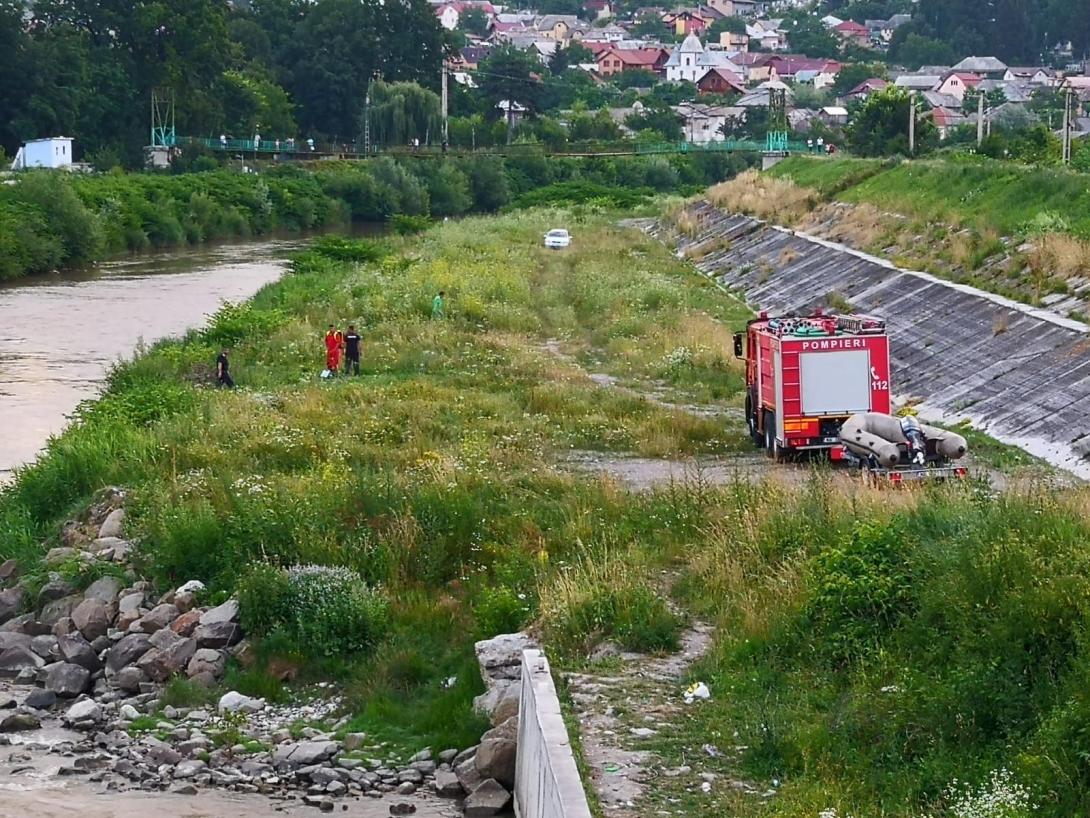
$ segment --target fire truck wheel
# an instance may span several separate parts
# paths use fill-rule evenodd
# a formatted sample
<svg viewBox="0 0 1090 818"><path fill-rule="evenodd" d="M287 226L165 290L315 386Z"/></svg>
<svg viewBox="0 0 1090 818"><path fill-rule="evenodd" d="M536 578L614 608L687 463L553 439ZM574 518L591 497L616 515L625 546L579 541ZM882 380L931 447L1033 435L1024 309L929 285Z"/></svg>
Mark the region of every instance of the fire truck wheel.
<svg viewBox="0 0 1090 818"><path fill-rule="evenodd" d="M763 433L758 429L757 418L757 413L753 405L752 395L747 394L745 407L748 428L751 439L758 448L762 448L765 443Z"/></svg>
<svg viewBox="0 0 1090 818"><path fill-rule="evenodd" d="M775 414L771 412L765 412L764 417L764 442L767 455L775 461L779 462L782 458L782 453L775 434L776 424Z"/></svg>

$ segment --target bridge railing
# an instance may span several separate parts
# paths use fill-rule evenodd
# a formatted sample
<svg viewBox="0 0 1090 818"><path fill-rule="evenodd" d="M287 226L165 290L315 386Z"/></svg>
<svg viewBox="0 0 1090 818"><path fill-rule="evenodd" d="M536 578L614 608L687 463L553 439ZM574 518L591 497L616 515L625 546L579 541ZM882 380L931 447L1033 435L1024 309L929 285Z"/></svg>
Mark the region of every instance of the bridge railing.
<svg viewBox="0 0 1090 818"><path fill-rule="evenodd" d="M499 154L513 156L543 154L555 156L655 155L701 153L731 153L736 152L763 153L768 150L767 143L751 140L725 139L706 143L682 142L645 142L630 140L601 142L597 141L571 143L561 146L551 147L537 143L518 143L502 146L478 147L450 146L446 149L439 145L403 146L371 146L370 155L423 156L448 154ZM319 142L306 139L248 139L192 137L179 137L172 140L172 147L195 144L208 150L228 153L282 155L305 159L307 155L358 157L369 155L358 143ZM779 149L791 153L806 153L810 150L804 142L784 142Z"/></svg>

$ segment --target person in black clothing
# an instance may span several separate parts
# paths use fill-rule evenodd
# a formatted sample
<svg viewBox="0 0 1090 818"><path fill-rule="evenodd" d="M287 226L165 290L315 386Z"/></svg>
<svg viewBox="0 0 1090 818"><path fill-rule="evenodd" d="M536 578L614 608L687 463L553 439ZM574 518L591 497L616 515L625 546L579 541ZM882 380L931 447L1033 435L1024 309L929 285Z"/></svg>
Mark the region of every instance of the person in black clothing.
<svg viewBox="0 0 1090 818"><path fill-rule="evenodd" d="M235 384L229 372L229 366L228 351L225 347L221 352L217 358L216 364L217 368L217 385L229 388L234 388Z"/></svg>
<svg viewBox="0 0 1090 818"><path fill-rule="evenodd" d="M345 345L345 364L344 369L346 375L351 372L356 375L360 375L360 345L361 339L354 326L350 325L347 332L344 337Z"/></svg>

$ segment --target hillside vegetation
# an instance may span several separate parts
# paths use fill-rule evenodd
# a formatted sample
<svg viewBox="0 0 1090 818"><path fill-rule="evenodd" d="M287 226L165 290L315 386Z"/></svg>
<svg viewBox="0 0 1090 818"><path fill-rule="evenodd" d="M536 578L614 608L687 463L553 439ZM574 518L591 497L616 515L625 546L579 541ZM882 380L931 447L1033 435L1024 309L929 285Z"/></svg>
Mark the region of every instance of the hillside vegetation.
<svg viewBox="0 0 1090 818"><path fill-rule="evenodd" d="M889 257L895 262L1035 304L1045 304L1080 317L1086 314L1085 291L1090 270L1090 178L1083 174L974 159L949 159L894 162L840 158L825 160L793 156L759 178L753 174L719 187L714 197L720 206L774 219Z"/></svg>
<svg viewBox="0 0 1090 818"><path fill-rule="evenodd" d="M479 685L472 640L533 625L559 666L584 667L593 648L608 640L641 652L673 651L688 619L715 625L715 644L690 677L708 683L712 701L686 706L682 729L623 740L662 758L647 798L635 808L642 815L941 818L1064 818L1090 811L1090 662L1086 626L1090 619L1089 496L1085 490L996 493L982 481L903 492L879 491L818 469L800 486L774 480L711 485L700 474L641 493L626 492L613 478L568 471L562 464L573 449L664 458L733 453L749 445L733 423L642 399L639 392L669 389L681 400L738 407L742 377L730 354L730 332L747 313L662 246L613 224L617 215L580 207L471 218L375 244L326 239L296 259L291 272L247 304L223 309L206 330L158 346L115 372L106 393L0 496L0 558L15 556L32 576L45 577L40 560L64 521L105 484L126 485L140 568L161 590L196 577L208 583L210 602L238 592L259 663L228 675L234 688L279 698L291 694L261 669L271 660L300 668L300 678L331 676L346 690L352 728L405 748L474 744L483 726L469 707ZM285 610L282 565L340 565L371 589L354 600L310 600L322 630ZM321 332L330 321L364 328L363 375L321 381ZM220 346L232 346L237 391L209 389L209 365ZM559 224L570 227L576 243L563 253L540 248L542 232ZM431 318L430 299L441 288L450 293L445 319ZM65 563L56 570L85 585L95 572ZM590 373L612 374L624 388L600 387ZM702 772L719 776L704 793Z"/></svg>

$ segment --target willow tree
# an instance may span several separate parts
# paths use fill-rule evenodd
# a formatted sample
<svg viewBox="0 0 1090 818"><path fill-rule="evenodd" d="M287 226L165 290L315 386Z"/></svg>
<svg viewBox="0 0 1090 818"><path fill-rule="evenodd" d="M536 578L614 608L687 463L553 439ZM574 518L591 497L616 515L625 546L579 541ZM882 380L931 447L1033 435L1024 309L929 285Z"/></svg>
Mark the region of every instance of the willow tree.
<svg viewBox="0 0 1090 818"><path fill-rule="evenodd" d="M372 143L380 145L408 145L418 138L422 144L441 140L441 101L438 95L414 82L392 82L376 81L372 86L369 113L363 114L370 119L370 131ZM364 124L361 120L361 133Z"/></svg>

